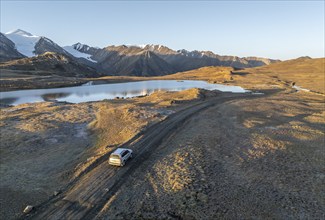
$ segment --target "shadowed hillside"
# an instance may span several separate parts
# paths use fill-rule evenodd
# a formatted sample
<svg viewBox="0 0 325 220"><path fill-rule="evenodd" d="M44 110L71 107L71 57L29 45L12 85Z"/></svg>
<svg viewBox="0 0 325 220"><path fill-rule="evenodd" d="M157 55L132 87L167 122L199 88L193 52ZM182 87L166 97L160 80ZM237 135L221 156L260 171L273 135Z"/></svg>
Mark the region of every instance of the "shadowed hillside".
<svg viewBox="0 0 325 220"><path fill-rule="evenodd" d="M26 58L5 62L0 64L0 70L4 73L8 71L15 71L15 73L27 74L32 75L39 75L43 76L56 75L70 77L97 77L98 75L94 69L86 65L80 63L64 55L52 52L46 52L46 53L34 57Z"/></svg>

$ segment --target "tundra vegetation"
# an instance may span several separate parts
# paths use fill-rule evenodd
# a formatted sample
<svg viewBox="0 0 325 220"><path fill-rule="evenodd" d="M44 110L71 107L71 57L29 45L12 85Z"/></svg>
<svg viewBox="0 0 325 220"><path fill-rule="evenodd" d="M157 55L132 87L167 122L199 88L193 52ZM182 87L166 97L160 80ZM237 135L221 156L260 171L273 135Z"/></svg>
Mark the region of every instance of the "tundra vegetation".
<svg viewBox="0 0 325 220"><path fill-rule="evenodd" d="M324 59L299 59L277 63L261 67L236 70L230 67L207 67L160 77L149 77L148 79L173 79L182 80L191 79L242 86L255 92L264 93L253 98L240 98L210 107L192 116L182 124L170 135L131 173L128 179L98 213L99 217L110 219L160 219L165 219L266 218L294 219L299 218L322 219L325 210L324 195L324 148L325 144ZM87 172L101 158L119 146L144 132L152 126L172 114L202 101L229 95L225 93L195 89L178 92L156 92L148 96L126 99L118 99L76 104L52 102L36 103L2 107L0 115L1 160L0 173L0 193L1 219L14 219L19 217L27 205L37 206L64 191L66 185L77 179L82 175L87 177ZM111 82L121 81L144 80L140 77L104 77L95 80ZM13 76L10 82L13 87L22 82ZM309 91L298 90L291 86L294 84ZM6 78L1 80L1 85L6 84ZM36 80L28 76L25 80ZM50 76L46 82L51 82Z"/></svg>

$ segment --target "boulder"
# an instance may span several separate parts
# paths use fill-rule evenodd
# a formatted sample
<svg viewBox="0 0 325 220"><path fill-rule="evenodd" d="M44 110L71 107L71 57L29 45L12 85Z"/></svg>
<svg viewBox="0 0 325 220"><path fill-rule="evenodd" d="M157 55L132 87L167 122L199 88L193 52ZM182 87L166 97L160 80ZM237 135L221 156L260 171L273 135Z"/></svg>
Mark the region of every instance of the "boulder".
<svg viewBox="0 0 325 220"><path fill-rule="evenodd" d="M31 212L34 208L33 206L29 205L27 205L25 209L24 208L23 213L27 214Z"/></svg>

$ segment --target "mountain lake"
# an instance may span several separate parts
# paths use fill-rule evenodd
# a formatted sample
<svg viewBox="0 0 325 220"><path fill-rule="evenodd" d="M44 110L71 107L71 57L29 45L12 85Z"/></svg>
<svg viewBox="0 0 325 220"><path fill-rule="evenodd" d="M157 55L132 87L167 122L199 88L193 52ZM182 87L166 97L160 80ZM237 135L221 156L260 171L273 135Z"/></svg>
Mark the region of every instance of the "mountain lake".
<svg viewBox="0 0 325 220"><path fill-rule="evenodd" d="M143 81L120 83L115 83L94 85L92 81L80 86L59 88L58 88L23 90L4 92L0 92L0 103L8 105L17 105L26 103L30 103L48 101L57 101L62 102L77 103L94 101L98 101L106 99L125 98L132 98L132 97L148 95L156 91L179 91L194 88L199 88L209 90L218 90L224 92L242 93L249 92L241 87L218 84L211 84L204 81L186 80L182 81L178 80L152 80L150 81Z"/></svg>

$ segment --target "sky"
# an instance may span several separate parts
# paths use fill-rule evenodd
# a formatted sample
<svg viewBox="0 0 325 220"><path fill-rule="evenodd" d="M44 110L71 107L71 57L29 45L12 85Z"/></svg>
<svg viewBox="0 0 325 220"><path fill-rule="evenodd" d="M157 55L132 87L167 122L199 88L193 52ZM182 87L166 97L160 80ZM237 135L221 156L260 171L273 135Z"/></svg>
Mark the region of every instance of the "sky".
<svg viewBox="0 0 325 220"><path fill-rule="evenodd" d="M319 1L57 1L17 1L1 0L1 11L0 32L5 33L19 28L36 35L45 36L62 46L70 45L79 42L92 46L103 47L110 45L157 44L165 45L172 49L203 50L209 50L221 55L252 56L265 57L284 60L302 56L319 57L324 57L324 19L325 4L323 0Z"/></svg>

